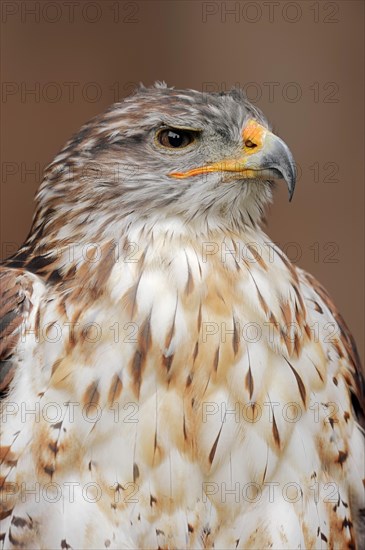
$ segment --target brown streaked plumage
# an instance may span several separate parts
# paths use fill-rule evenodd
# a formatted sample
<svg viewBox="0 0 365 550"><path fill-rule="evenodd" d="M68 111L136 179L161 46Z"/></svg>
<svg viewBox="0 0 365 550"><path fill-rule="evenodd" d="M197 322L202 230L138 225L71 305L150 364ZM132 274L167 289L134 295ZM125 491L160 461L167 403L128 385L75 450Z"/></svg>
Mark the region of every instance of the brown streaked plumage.
<svg viewBox="0 0 365 550"><path fill-rule="evenodd" d="M21 249L1 266L0 388L3 392L0 456L0 548L49 548L172 549L361 548L362 533L364 437L360 424L364 419L364 382L358 355L351 334L326 292L313 277L293 265L260 229L265 206L271 200L272 178L285 178L291 199L295 183L294 161L285 143L270 132L264 116L237 89L225 94L207 94L158 86L142 89L86 124L46 169L30 234Z"/></svg>

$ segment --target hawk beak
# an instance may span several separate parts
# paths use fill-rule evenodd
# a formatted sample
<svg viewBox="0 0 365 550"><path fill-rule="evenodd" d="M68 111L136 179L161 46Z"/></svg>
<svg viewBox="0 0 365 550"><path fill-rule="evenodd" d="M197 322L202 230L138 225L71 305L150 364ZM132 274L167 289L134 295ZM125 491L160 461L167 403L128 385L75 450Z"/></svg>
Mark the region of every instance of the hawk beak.
<svg viewBox="0 0 365 550"><path fill-rule="evenodd" d="M289 195L289 200L291 200L294 192L296 177L296 169L293 156L284 141L272 133L266 128L255 121L250 119L242 133L243 143L243 148L242 153L236 158L224 160L208 165L183 172L175 172L168 174L172 177L181 179L210 172L234 172L240 175L246 179L260 179L264 180L273 179L284 179L287 184Z"/></svg>

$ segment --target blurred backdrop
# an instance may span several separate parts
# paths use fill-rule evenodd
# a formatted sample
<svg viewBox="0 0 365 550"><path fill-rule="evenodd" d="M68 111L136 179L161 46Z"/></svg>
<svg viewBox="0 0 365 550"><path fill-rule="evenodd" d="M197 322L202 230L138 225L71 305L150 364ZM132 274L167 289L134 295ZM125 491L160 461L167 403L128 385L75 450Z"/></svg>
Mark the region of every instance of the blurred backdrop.
<svg viewBox="0 0 365 550"><path fill-rule="evenodd" d="M64 1L3 1L1 5L2 44L1 234L1 256L6 258L22 243L30 227L33 209L33 197L42 177L42 170L79 126L111 103L129 94L138 81L150 86L155 80L164 80L171 86L210 91L226 90L235 85L242 86L250 100L264 111L278 134L289 144L301 170L293 202L289 205L285 185L278 186L266 230L296 264L311 272L327 287L354 334L363 358L364 308L364 160L363 96L364 92L364 3L360 1L168 1L74 0Z"/></svg>

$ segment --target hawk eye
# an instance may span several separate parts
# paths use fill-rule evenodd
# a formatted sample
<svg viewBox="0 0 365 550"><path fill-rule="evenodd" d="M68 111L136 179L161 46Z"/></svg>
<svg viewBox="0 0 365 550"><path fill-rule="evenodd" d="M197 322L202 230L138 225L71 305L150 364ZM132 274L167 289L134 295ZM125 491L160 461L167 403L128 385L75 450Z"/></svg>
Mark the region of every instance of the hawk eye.
<svg viewBox="0 0 365 550"><path fill-rule="evenodd" d="M197 133L189 130L178 129L172 128L166 128L159 131L157 135L157 139L160 145L167 148L173 149L180 148L184 148L195 140L195 134Z"/></svg>

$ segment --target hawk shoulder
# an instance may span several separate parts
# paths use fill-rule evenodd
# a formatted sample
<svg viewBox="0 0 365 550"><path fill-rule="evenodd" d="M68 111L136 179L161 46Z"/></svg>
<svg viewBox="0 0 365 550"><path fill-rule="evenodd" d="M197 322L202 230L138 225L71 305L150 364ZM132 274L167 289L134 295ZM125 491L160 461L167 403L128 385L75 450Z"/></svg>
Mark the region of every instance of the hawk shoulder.
<svg viewBox="0 0 365 550"><path fill-rule="evenodd" d="M39 277L23 269L17 269L0 266L0 396L6 393L13 378L21 355L22 333L23 329L34 330L39 319L39 304L44 285Z"/></svg>
<svg viewBox="0 0 365 550"><path fill-rule="evenodd" d="M326 323L334 324L333 337L329 337L325 340L333 348L339 359L344 365L342 372L350 394L352 405L358 421L361 426L365 429L365 384L364 371L354 339L345 321L335 305L332 298L325 288L320 284L314 276L304 271L298 269L299 274L303 284L306 288L307 300L312 308L321 316L325 316Z"/></svg>

